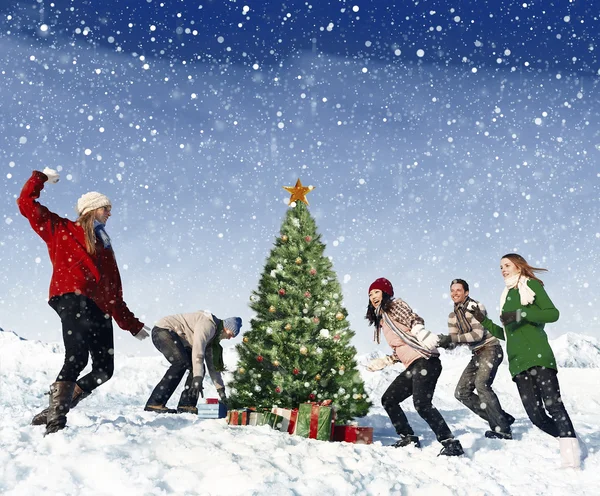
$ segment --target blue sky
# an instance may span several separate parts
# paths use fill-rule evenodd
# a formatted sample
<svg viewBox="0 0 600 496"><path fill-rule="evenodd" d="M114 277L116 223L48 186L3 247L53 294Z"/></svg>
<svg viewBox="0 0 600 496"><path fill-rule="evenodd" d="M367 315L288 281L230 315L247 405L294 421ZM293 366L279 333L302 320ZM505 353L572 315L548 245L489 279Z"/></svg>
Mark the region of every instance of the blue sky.
<svg viewBox="0 0 600 496"><path fill-rule="evenodd" d="M9 2L0 7L0 148L2 224L0 231L0 326L31 338L60 341L60 321L46 303L50 269L46 248L17 211L15 199L32 169L61 168L62 181L46 190L42 201L57 213L74 218L75 199L88 190L104 191L113 201L113 215L108 226L121 267L126 301L149 325L165 314L208 308L220 315L252 316L247 305L285 214L287 193L281 188L297 180L317 186L308 199L342 286L359 352L375 349L363 318L370 281L383 275L393 281L397 294L414 307L434 332L446 332L445 320L452 306L448 296L450 280L459 276L471 282L472 296L483 301L495 318L503 282L498 270L500 255L514 250L551 272L542 276L562 318L546 330L554 337L570 330L600 337L598 306L600 142L598 90L598 14L588 2L502 4L477 2L478 9L445 2L426 2L399 9L390 2L320 2L309 9L305 2L274 3L244 2L196 2L128 2L126 8L111 0L93 9L60 0L53 3ZM120 351L150 354L153 348L116 329Z"/></svg>

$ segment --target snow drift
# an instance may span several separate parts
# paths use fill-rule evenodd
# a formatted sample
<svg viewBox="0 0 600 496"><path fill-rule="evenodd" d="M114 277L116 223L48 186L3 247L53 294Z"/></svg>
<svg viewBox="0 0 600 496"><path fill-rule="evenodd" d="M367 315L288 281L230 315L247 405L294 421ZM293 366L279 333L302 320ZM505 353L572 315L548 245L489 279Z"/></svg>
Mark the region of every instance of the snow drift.
<svg viewBox="0 0 600 496"><path fill-rule="evenodd" d="M564 399L575 425L590 451L582 472L561 471L557 441L532 426L526 417L505 364L501 368L494 386L505 409L518 419L513 427L515 441L486 440L483 435L488 426L454 399L454 387L470 356L465 348L441 355L444 367L434 401L465 448L466 456L455 459L437 457L440 447L432 433L415 412L410 400L402 403L415 430L423 439L423 449L394 449L388 446L396 438L390 422L379 404L379 397L402 367L398 365L374 374L359 366L374 405L361 424L375 427L374 444L369 446L308 440L273 431L268 427L228 427L223 420L201 420L191 415L157 415L142 411L149 392L167 368L161 357L134 357L117 354L115 377L69 414L68 429L44 439L43 428L28 425L32 415L48 401L44 395L63 361L61 345L24 340L12 332L0 332L0 492L7 495L54 494L87 496L117 494L143 495L332 494L409 494L464 495L499 494L593 495L600 484L597 421L600 416L600 392L596 386L600 379L598 341L585 335L569 334L551 342L563 366L559 375ZM237 363L234 349L228 349L225 358L229 369ZM206 384L206 395L215 396L212 384ZM370 356L360 356L359 363L364 364Z"/></svg>

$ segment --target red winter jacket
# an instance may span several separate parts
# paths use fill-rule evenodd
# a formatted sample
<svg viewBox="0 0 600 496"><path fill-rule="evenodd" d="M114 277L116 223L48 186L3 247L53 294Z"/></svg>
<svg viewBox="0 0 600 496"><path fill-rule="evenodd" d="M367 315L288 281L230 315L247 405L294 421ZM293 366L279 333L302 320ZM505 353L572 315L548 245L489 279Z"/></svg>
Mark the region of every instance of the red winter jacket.
<svg viewBox="0 0 600 496"><path fill-rule="evenodd" d="M46 175L35 170L31 177L25 184L17 201L20 211L29 221L35 232L46 242L53 269L49 292L50 298L68 293L82 294L93 300L103 312L110 315L122 329L127 330L136 335L143 325L128 308L122 297L122 288L120 276L113 250L105 247L101 241L97 239L95 256L87 252L83 227L68 219L63 218L52 212L37 201L47 179Z"/></svg>

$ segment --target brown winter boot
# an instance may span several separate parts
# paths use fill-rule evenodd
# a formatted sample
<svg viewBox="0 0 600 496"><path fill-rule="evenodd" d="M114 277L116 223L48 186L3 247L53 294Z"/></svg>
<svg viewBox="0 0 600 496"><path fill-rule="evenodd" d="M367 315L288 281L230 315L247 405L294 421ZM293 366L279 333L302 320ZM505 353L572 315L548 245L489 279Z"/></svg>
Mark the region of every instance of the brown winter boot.
<svg viewBox="0 0 600 496"><path fill-rule="evenodd" d="M91 395L91 392L85 392L76 384L73 394L73 397L71 402L70 409L74 408L80 401ZM46 408L34 416L31 422L31 425L47 425L47 417L49 409Z"/></svg>
<svg viewBox="0 0 600 496"><path fill-rule="evenodd" d="M66 426L67 414L69 412L76 383L61 381L51 385L50 392L49 408L48 409L46 431L44 435L57 432Z"/></svg>

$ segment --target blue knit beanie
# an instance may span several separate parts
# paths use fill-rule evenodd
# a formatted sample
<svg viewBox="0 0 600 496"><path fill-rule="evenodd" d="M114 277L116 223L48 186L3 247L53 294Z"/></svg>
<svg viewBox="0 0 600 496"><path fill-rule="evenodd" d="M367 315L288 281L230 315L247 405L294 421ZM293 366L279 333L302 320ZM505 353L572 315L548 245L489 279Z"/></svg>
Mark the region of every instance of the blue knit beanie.
<svg viewBox="0 0 600 496"><path fill-rule="evenodd" d="M242 324L242 319L239 317L230 317L228 318L223 320L223 324L224 328L231 330L233 333L233 337L235 337L239 334Z"/></svg>

